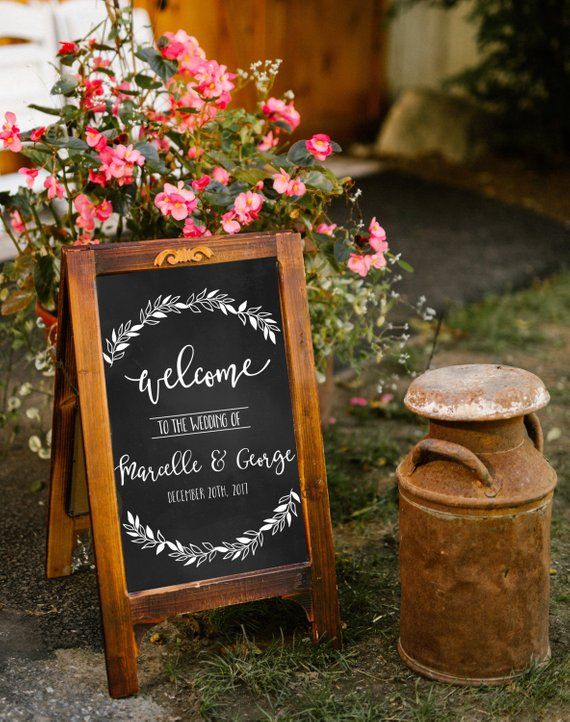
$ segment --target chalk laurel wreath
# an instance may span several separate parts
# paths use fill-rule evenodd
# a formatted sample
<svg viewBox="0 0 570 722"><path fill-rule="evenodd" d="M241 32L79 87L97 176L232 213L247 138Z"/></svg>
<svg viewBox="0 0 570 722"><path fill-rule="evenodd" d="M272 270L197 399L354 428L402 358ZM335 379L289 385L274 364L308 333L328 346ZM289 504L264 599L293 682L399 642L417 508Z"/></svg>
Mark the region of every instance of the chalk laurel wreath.
<svg viewBox="0 0 570 722"><path fill-rule="evenodd" d="M180 295L158 296L153 302L149 300L144 308L139 311L139 323L133 324L131 320L121 324L117 329L112 329L111 338L105 339L106 352L102 353L104 360L112 367L115 362L122 359L133 338L139 337L142 327L156 325L169 314L179 314L186 309L194 313L221 311L226 316L231 315L236 316L244 326L249 323L253 329L261 331L265 340L269 340L276 345L276 335L280 330L276 322L268 311L263 311L261 306L248 308L248 301L243 301L237 308L233 305L236 301L225 293L220 293L218 289L211 291L205 289L197 294L192 293L185 302L180 300Z"/></svg>
<svg viewBox="0 0 570 722"><path fill-rule="evenodd" d="M200 545L190 543L185 546L178 541L170 541L166 539L160 530L154 531L149 527L140 522L139 517L127 512L127 523L122 523L133 543L142 545L142 549L154 549L157 556L167 549L169 550L168 556L186 566L193 565L197 567L206 562L212 562L218 554L223 554L223 559L232 561L243 560L251 553L252 557L264 542L264 534L270 532L274 535L291 525L293 516L297 517L297 504L301 501L296 491L291 491L279 499L278 505L273 511L271 517L264 519L263 523L257 531L253 530L246 531L233 542L224 541L216 545L209 542L204 542Z"/></svg>

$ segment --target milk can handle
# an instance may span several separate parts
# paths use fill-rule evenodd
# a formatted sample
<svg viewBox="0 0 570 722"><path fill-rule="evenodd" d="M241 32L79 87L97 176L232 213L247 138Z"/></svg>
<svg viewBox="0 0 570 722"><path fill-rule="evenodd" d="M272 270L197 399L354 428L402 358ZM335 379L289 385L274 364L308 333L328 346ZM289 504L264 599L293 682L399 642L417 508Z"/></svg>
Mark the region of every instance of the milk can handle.
<svg viewBox="0 0 570 722"><path fill-rule="evenodd" d="M472 452L463 446L455 443L439 439L427 438L419 442L412 450L411 459L414 469L419 466L435 458L443 459L455 462L461 464L474 473L482 484L486 487L491 488L493 487L491 476L488 470L479 458Z"/></svg>
<svg viewBox="0 0 570 722"><path fill-rule="evenodd" d="M544 451L544 436L540 422L540 421L536 413L530 413L524 416L524 423L528 434L536 449L542 454Z"/></svg>

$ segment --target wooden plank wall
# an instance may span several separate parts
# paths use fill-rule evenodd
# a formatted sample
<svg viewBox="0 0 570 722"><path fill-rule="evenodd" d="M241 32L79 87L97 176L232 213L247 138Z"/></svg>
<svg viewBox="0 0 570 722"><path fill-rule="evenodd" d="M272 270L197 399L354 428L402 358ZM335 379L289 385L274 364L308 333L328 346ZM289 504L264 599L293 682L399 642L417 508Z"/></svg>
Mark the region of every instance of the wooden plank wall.
<svg viewBox="0 0 570 722"><path fill-rule="evenodd" d="M257 59L282 58L284 62L276 92L294 89L296 96L296 104L301 114L303 138L313 132L326 132L341 142L376 132L385 93L385 37L383 33L385 0L234 0L209 0L203 3L192 0L138 0L138 4L145 7L151 16L157 36L166 31L181 28L196 36L207 54L232 68L246 67Z"/></svg>

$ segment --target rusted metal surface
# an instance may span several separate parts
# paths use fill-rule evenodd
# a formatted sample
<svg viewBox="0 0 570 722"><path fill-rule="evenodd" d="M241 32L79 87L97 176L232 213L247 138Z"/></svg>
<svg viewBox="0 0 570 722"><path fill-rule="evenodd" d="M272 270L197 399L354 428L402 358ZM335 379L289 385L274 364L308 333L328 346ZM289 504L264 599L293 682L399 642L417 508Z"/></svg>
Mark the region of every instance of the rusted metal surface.
<svg viewBox="0 0 570 722"><path fill-rule="evenodd" d="M523 370L491 365L472 365L430 371L414 381L405 400L409 408L431 419L428 435L414 447L397 469L400 497L400 562L402 595L399 652L405 663L417 672L437 680L462 684L500 684L549 659L548 620L551 503L557 476L542 455L542 434L535 410L548 403L548 393L539 378Z"/></svg>
<svg viewBox="0 0 570 722"><path fill-rule="evenodd" d="M405 401L407 407L417 414L429 418L452 421L484 421L509 418L537 411L548 403L549 395L542 381L535 375L522 369L502 365L484 364L452 366L429 371L414 381L409 387Z"/></svg>

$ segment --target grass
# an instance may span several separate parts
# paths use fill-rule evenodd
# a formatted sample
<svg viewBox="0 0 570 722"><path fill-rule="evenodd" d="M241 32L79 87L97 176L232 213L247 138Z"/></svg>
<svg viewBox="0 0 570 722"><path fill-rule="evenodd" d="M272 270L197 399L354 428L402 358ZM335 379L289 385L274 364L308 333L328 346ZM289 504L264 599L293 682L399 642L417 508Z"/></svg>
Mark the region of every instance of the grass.
<svg viewBox="0 0 570 722"><path fill-rule="evenodd" d="M398 634L397 498L393 471L399 459L418 437L419 425L405 413L394 413L388 420L366 413L343 417L325 438L332 514L337 544L337 571L345 644L342 652L325 645L312 646L303 609L291 602L272 600L221 609L198 616L186 643L180 644L181 631L165 647L164 673L179 690L185 686L198 697L202 717L207 720L250 720L326 722L451 722L457 720L555 720L568 718L570 679L568 629L570 536L567 516L570 505L570 463L565 436L548 444L549 457L558 469L560 483L555 502L552 530L552 661L544 669L534 669L505 687L460 688L420 679L400 663L395 647ZM487 298L483 303L454 311L449 318L445 344L455 355L467 348L466 361L476 352L515 353L522 348L529 367L545 362L549 345L567 319L570 308L570 273L519 293ZM551 407L560 415L570 402L570 383L562 377L553 390Z"/></svg>
<svg viewBox="0 0 570 722"><path fill-rule="evenodd" d="M455 308L448 316L446 326L452 337L460 340L462 347L485 352L500 353L504 351L540 345L548 339L544 329L549 325L566 324L570 313L570 274L565 273L543 282L538 282L531 289L503 295L490 295L482 303Z"/></svg>

